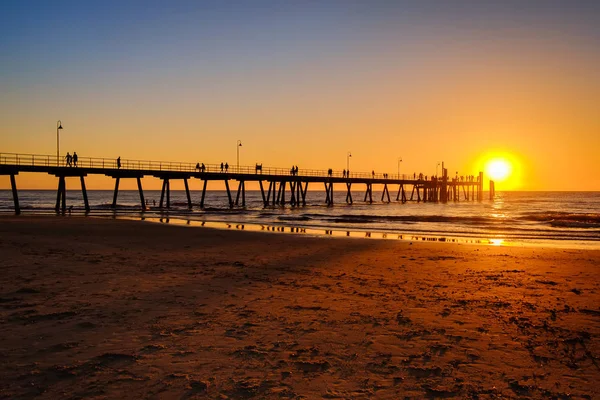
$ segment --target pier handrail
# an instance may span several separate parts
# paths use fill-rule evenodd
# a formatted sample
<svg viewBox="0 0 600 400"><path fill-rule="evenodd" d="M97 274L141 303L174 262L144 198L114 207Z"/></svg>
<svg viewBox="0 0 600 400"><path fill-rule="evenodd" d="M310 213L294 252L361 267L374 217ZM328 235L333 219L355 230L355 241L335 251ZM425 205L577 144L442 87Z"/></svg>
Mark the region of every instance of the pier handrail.
<svg viewBox="0 0 600 400"><path fill-rule="evenodd" d="M77 168L95 168L120 170L149 171L164 171L196 173L200 172L196 167L196 163L184 162L120 159L121 166L119 169L116 158L78 157ZM14 153L0 153L0 165L13 166L68 167L64 156ZM299 168L297 176L302 177L323 177L373 179L412 180L413 175L401 174L388 174L386 179L384 173L350 172L349 176L344 176L342 171L334 170L330 176L326 170ZM283 176L291 176L291 168L271 167L261 166L261 170L257 171L256 166L240 166L230 165L227 171L221 169L221 164L205 164L205 173L255 174Z"/></svg>

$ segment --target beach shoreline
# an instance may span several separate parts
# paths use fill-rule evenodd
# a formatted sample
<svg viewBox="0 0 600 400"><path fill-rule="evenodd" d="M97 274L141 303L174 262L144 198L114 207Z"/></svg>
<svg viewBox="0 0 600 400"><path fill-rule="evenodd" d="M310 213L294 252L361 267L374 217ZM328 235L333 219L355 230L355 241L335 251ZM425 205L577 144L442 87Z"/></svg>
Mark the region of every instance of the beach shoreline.
<svg viewBox="0 0 600 400"><path fill-rule="evenodd" d="M573 398L590 399L600 396L600 250L497 246L456 243L333 238L220 229L185 229L179 226L118 219L78 217L1 216L0 221L1 276L0 280L1 338L0 396L10 398L55 397L137 398L144 397L183 398Z"/></svg>

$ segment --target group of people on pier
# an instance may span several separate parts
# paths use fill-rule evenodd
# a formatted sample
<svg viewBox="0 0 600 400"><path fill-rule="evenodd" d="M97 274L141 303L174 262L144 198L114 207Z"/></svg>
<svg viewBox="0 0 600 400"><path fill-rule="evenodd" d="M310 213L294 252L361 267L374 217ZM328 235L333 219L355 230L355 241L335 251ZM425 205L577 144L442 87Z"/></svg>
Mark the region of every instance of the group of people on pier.
<svg viewBox="0 0 600 400"><path fill-rule="evenodd" d="M475 180L479 181L479 176L475 177L477 176L471 175L467 175L469 176L460 176L460 181L463 182L474 182Z"/></svg>
<svg viewBox="0 0 600 400"><path fill-rule="evenodd" d="M66 164L69 168L70 167L72 166L77 167L78 160L78 156L76 152L72 153L74 154L72 156L68 151L65 157Z"/></svg>
<svg viewBox="0 0 600 400"><path fill-rule="evenodd" d="M197 163L195 167L196 170L200 172L204 172L206 171L206 167L204 163Z"/></svg>
<svg viewBox="0 0 600 400"><path fill-rule="evenodd" d="M292 168L290 170L290 175L295 176L299 175L298 174L298 166L296 165L297 166L292 166Z"/></svg>

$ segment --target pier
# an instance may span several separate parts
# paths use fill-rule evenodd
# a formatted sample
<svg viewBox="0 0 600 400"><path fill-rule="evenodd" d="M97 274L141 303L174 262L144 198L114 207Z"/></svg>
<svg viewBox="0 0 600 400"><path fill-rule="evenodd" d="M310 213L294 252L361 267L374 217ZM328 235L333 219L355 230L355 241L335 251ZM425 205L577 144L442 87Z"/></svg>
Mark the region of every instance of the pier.
<svg viewBox="0 0 600 400"><path fill-rule="evenodd" d="M189 179L197 179L203 182L199 207L204 209L208 182L224 181L230 208L246 206L246 182L258 182L264 207L281 206L301 207L306 205L306 195L310 183L324 189L324 204L334 206L333 187L343 187L346 192L345 202L353 205L352 186L362 186L365 190L363 202L373 203L373 186L382 188L381 202L392 203L393 193L397 202L434 202L483 201L483 173L469 177L449 176L447 168L442 167L442 175L438 177L429 177L421 175L393 174L304 169L295 170L283 168L263 167L262 163L252 166L227 166L212 164L133 160L79 157L76 165L68 166L62 157L47 155L0 153L0 175L10 176L15 215L21 214L16 177L22 172L53 174L58 180L57 195L55 211L65 213L67 209L66 198L67 178L78 178L83 197L85 212L90 212L85 177L89 175L103 175L113 178L115 182L112 207L117 208L120 180L125 179L136 179L139 195L141 212L146 208L141 178L152 177L162 180L162 186L159 208L170 209L170 183L174 180L183 180L189 210L194 206L188 183ZM494 198L494 182L490 181L490 199ZM237 182L235 189L230 186L230 182Z"/></svg>

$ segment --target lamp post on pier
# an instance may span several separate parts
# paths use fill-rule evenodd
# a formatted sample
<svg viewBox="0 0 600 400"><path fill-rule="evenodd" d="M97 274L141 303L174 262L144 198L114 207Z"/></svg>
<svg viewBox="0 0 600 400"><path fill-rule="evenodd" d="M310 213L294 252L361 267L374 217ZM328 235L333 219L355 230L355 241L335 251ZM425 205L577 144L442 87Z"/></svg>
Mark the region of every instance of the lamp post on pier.
<svg viewBox="0 0 600 400"><path fill-rule="evenodd" d="M436 179L438 176L438 168L440 165L439 161L436 165Z"/></svg>
<svg viewBox="0 0 600 400"><path fill-rule="evenodd" d="M400 179L400 163L403 161L401 157L399 157L397 161L398 161L397 168L398 168L397 171L398 179Z"/></svg>
<svg viewBox="0 0 600 400"><path fill-rule="evenodd" d="M62 124L60 120L58 120L57 123L57 131L56 129L57 135L57 166L61 165L60 164L60 159L59 140L59 130L61 130L63 129Z"/></svg>
<svg viewBox="0 0 600 400"><path fill-rule="evenodd" d="M239 149L242 145L242 144L241 140L237 140L236 148L237 152L237 171L239 174Z"/></svg>
<svg viewBox="0 0 600 400"><path fill-rule="evenodd" d="M352 157L351 153L349 150L347 153L347 167L346 172L347 170L347 175L349 178L349 161L350 157Z"/></svg>

